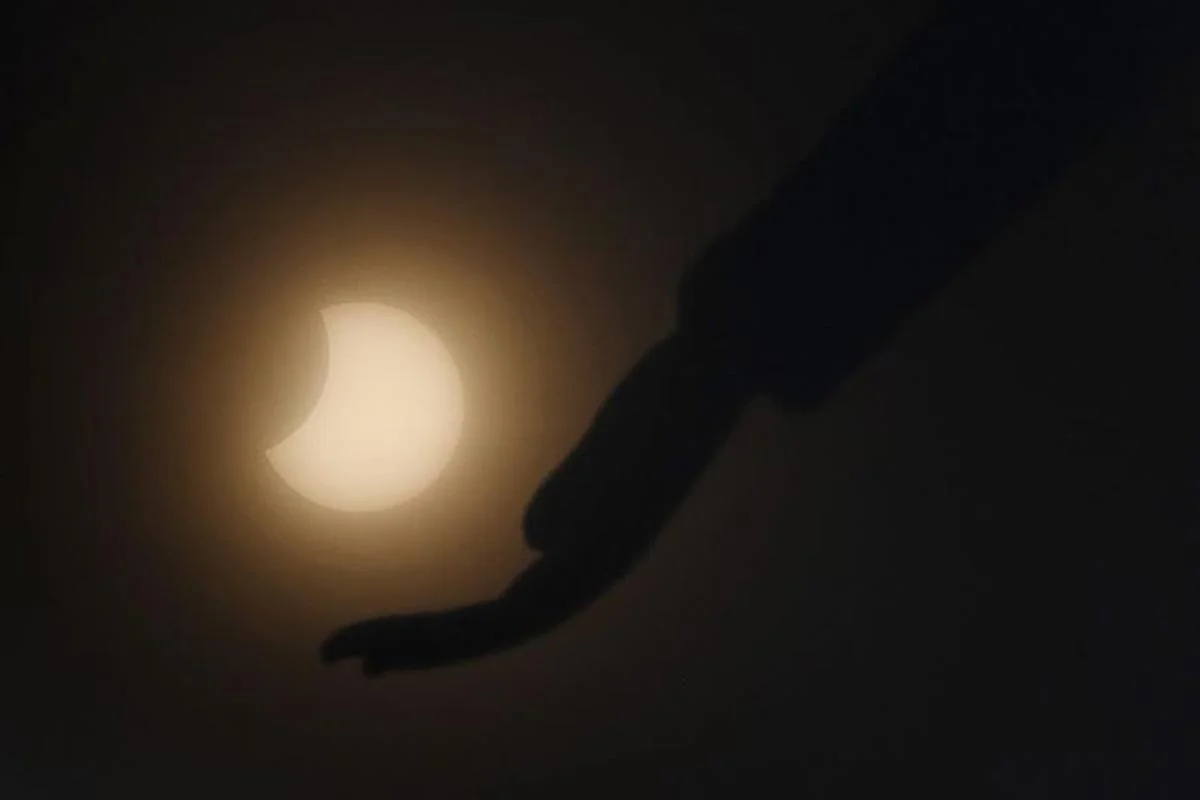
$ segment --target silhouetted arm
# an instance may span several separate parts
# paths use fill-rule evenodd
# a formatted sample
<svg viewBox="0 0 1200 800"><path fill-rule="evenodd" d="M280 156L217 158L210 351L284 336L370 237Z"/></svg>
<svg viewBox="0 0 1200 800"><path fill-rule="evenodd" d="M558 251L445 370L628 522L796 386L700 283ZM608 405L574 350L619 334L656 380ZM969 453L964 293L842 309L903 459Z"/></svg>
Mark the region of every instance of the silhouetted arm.
<svg viewBox="0 0 1200 800"><path fill-rule="evenodd" d="M652 348L608 399L578 446L538 489L524 520L527 541L544 555L494 601L444 613L389 617L358 623L334 634L321 649L326 661L361 656L366 672L438 666L510 647L563 623L622 577L650 544L729 434L748 399L762 393L793 409L816 406L889 338L904 318L933 295L1028 207L1126 111L1152 88L1196 34L1195 0L975 1L950 4L906 43L860 100L839 118L821 144L754 214L713 245L682 282L678 332Z"/></svg>
<svg viewBox="0 0 1200 800"><path fill-rule="evenodd" d="M1187 0L970 0L945 4L931 22L912 33L861 96L836 119L818 145L757 209L713 245L685 277L680 295L682 324L718 345L728 361L751 374L775 400L793 409L816 406L886 342L910 313L927 302L1044 195L1048 188L1154 89L1197 40L1200 4Z"/></svg>
<svg viewBox="0 0 1200 800"><path fill-rule="evenodd" d="M645 550L730 433L752 391L688 336L675 335L651 348L607 399L578 446L541 486L526 511L524 524L527 540L544 554L495 600L446 613L385 617L351 626L335 634L321 649L326 661L361 655L366 673L437 666L510 647L552 629L588 605L628 571Z"/></svg>

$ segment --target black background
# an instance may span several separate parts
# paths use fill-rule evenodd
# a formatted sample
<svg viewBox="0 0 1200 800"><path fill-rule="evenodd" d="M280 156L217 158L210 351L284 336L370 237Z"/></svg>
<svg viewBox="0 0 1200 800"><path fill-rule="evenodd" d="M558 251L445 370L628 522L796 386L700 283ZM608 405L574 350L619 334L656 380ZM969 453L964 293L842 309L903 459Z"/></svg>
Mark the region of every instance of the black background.
<svg viewBox="0 0 1200 800"><path fill-rule="evenodd" d="M474 664L366 682L350 668L321 668L315 646L332 627L374 613L449 606L494 595L528 559L518 529L522 506L627 366L672 325L675 284L691 259L807 152L931 3L691 4L686 10L605 3L486 13L450 4L343 3L289 8L26 4L8 18L9 198L7 346L16 459L4 553L0 790L10 797L253 796L718 796L809 788L815 797L918 760L1024 796L1072 796L1095 784L1119 796L1127 773L1182 780L1194 726L1198 333L1200 62L1190 58L1136 119L1118 129L822 409L797 417L758 403L645 562L586 615L540 642ZM412 504L366 522L319 513L288 495L261 466L261 451L302 419L322 379L320 304L348 296L390 299L432 323L458 356L468 394L467 434L444 480Z"/></svg>

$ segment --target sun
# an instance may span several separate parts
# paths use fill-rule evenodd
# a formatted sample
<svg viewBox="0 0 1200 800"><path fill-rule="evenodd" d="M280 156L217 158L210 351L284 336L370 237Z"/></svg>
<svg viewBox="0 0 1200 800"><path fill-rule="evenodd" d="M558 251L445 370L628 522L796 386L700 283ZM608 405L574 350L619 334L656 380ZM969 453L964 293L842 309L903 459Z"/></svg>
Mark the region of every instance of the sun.
<svg viewBox="0 0 1200 800"><path fill-rule="evenodd" d="M379 303L344 303L325 308L320 312L328 342L328 369L323 389L309 417L288 437L265 452L268 461L284 482L300 495L322 506L346 512L369 512L389 509L414 497L435 482L449 462L461 435L465 403L459 372L447 348L431 329L404 311Z"/></svg>

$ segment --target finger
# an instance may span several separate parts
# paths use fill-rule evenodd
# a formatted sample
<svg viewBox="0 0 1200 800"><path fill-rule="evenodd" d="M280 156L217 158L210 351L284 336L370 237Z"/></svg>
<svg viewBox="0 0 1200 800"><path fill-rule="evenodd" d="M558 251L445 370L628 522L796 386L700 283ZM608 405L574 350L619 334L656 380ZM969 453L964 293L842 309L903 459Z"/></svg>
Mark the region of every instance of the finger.
<svg viewBox="0 0 1200 800"><path fill-rule="evenodd" d="M326 639L320 646L320 657L322 662L331 663L351 657L357 654L357 649L352 642L352 637L348 636L345 631L338 631Z"/></svg>
<svg viewBox="0 0 1200 800"><path fill-rule="evenodd" d="M361 669L363 675L369 678L378 676L385 672L387 668L386 661L377 654L369 653L362 658Z"/></svg>
<svg viewBox="0 0 1200 800"><path fill-rule="evenodd" d="M349 658L363 658L365 667L377 672L391 669L406 668L409 662L418 663L427 660L437 661L448 644L454 642L455 624L465 609L453 612L436 614L397 615L370 619L347 626L335 632L321 645L321 658L324 663L331 663Z"/></svg>
<svg viewBox="0 0 1200 800"><path fill-rule="evenodd" d="M331 663L348 658L362 656L369 652L380 637L380 630L385 621L378 619L371 619L349 625L337 630L324 641L320 648L321 661Z"/></svg>

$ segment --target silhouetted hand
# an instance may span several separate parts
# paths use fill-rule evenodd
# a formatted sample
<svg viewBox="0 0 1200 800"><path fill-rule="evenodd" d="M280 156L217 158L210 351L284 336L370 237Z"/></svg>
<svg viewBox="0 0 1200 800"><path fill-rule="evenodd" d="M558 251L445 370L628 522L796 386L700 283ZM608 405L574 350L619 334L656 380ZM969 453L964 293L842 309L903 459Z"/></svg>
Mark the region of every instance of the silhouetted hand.
<svg viewBox="0 0 1200 800"><path fill-rule="evenodd" d="M437 667L505 649L548 631L586 607L623 576L649 546L732 429L752 392L698 342L677 333L651 348L607 399L580 444L542 484L527 508L523 525L527 541L543 555L494 600L448 611L383 617L355 623L334 633L321 647L321 659L328 663L360 657L364 674Z"/></svg>
<svg viewBox="0 0 1200 800"><path fill-rule="evenodd" d="M361 667L364 674L372 676L391 669L422 669L453 662L489 651L491 642L495 641L500 605L496 603L484 603L444 612L389 616L366 620L341 629L324 642L321 648L322 660L329 663L348 658L357 657L362 659Z"/></svg>

